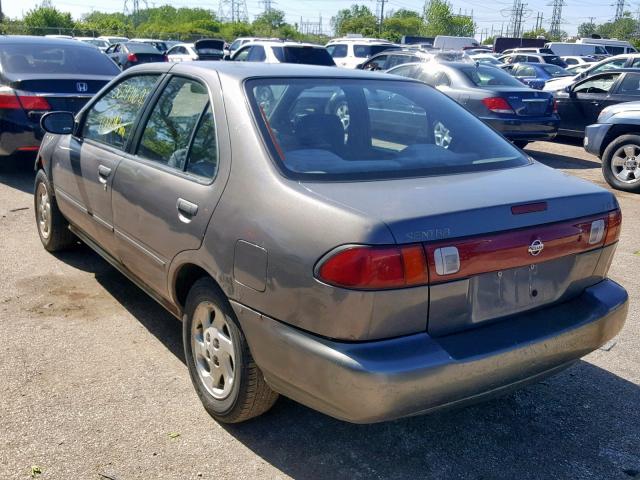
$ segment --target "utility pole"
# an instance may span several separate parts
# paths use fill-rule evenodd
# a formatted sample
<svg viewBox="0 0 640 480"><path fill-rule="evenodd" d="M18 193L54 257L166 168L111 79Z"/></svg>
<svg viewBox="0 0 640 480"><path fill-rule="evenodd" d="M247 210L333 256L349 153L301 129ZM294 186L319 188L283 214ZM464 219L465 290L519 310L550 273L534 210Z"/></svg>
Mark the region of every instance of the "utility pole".
<svg viewBox="0 0 640 480"><path fill-rule="evenodd" d="M4 15L2 9L2 5L1 0L0 1L0 21L1 23L4 19Z"/></svg>
<svg viewBox="0 0 640 480"><path fill-rule="evenodd" d="M520 0L514 0L512 7L509 11L510 17L507 35L511 35L512 37L517 38L522 35L522 26L525 10L527 5Z"/></svg>
<svg viewBox="0 0 640 480"><path fill-rule="evenodd" d="M542 29L543 27L543 12L538 12L536 18L536 22L535 26L534 31L538 31Z"/></svg>
<svg viewBox="0 0 640 480"><path fill-rule="evenodd" d="M623 17L625 4L626 4L626 0L617 0L615 6L616 6L616 10L615 14L614 21L618 21L619 20Z"/></svg>
<svg viewBox="0 0 640 480"><path fill-rule="evenodd" d="M379 15L379 31L381 34L384 18L384 11L385 5L388 0L377 0L377 8Z"/></svg>

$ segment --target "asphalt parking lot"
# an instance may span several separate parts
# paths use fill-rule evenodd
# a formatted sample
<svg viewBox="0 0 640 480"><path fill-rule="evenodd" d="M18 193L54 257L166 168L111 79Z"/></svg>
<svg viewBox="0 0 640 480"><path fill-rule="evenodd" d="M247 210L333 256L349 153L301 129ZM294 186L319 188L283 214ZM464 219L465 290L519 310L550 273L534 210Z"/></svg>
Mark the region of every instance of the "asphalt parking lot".
<svg viewBox="0 0 640 480"><path fill-rule="evenodd" d="M54 256L42 249L33 220L33 171L13 164L0 166L0 468L0 478L85 479L216 479L225 478L370 479L374 478L567 479L640 479L640 223L640 195L616 192L624 217L621 239L610 276L628 289L631 298L628 322L619 336L560 375L510 395L468 408L374 425L354 425L340 422L283 398L266 415L242 425L220 426L205 413L192 387L182 353L180 323L85 246ZM577 143L533 143L526 151L543 163L607 187L601 176L599 159L585 153Z"/></svg>

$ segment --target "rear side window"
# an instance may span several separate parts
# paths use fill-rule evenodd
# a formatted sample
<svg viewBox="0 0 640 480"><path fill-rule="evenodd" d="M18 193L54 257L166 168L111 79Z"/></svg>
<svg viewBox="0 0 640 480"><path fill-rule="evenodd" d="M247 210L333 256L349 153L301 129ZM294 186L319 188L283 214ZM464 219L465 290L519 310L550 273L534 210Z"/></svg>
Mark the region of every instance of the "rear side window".
<svg viewBox="0 0 640 480"><path fill-rule="evenodd" d="M85 75L101 75L116 76L120 71L117 66L99 50L79 43L79 46L36 44L5 44L0 51L0 63L5 74L41 74L54 73L76 75L81 71Z"/></svg>
<svg viewBox="0 0 640 480"><path fill-rule="evenodd" d="M347 57L348 52L348 48L347 45L343 44L334 44L336 45L331 45L327 47L326 48L330 55L334 58L343 58Z"/></svg>
<svg viewBox="0 0 640 480"><path fill-rule="evenodd" d="M180 170L184 170L188 155L188 149L191 139L192 133L196 127L209 101L208 92L204 86L194 80L179 77L175 77L170 80L153 109L143 132L137 152L139 156L155 161Z"/></svg>
<svg viewBox="0 0 640 480"><path fill-rule="evenodd" d="M84 138L94 140L120 149L124 149L130 134L135 127L134 123L142 107L153 90L158 79L159 75L141 75L139 76L131 77L118 84L103 96L98 102L93 105L87 114L83 132Z"/></svg>
<svg viewBox="0 0 640 480"><path fill-rule="evenodd" d="M201 118L193 139L193 142L189 150L186 168L186 172L199 177L207 179L212 179L216 175L218 167L217 142L214 117L210 105L207 106Z"/></svg>
<svg viewBox="0 0 640 480"><path fill-rule="evenodd" d="M620 47L607 45L605 48L610 55L616 55L623 54L625 53L625 49L624 47Z"/></svg>
<svg viewBox="0 0 640 480"><path fill-rule="evenodd" d="M636 96L640 96L640 75L627 73L618 88L618 93L620 94Z"/></svg>
<svg viewBox="0 0 640 480"><path fill-rule="evenodd" d="M329 53L325 48L305 46L298 47L273 47L274 56L282 63L306 64L313 65L331 66L335 65L333 59Z"/></svg>

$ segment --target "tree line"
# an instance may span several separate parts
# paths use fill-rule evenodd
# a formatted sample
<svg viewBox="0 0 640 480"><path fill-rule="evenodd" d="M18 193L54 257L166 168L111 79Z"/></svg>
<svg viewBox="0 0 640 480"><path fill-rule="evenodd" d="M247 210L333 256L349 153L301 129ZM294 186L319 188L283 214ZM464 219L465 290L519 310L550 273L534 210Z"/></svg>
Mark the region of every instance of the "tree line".
<svg viewBox="0 0 640 480"><path fill-rule="evenodd" d="M168 5L140 10L137 14L94 12L85 14L77 21L68 13L60 10L46 0L43 4L28 11L22 19L4 19L0 25L3 34L23 33L39 35L46 34L72 34L78 36L119 35L130 37L144 37L185 39L203 37L216 37L228 40L241 36L274 37L305 41L325 42L328 36L301 32L299 24L286 22L284 11L275 9L259 14L252 22L223 22L213 11L202 8L178 8ZM339 11L331 20L331 26L337 36L352 33L384 38L397 42L405 35L423 35L427 36L448 35L474 36L475 25L470 17L455 15L450 4L445 0L432 0L424 13L401 8L390 12L381 23L368 6L357 4Z"/></svg>

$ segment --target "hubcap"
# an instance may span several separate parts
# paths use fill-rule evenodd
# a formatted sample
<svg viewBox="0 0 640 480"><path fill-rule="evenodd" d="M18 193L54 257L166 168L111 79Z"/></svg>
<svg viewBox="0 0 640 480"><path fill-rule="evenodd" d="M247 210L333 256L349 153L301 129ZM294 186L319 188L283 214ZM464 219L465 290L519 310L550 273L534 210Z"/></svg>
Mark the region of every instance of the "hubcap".
<svg viewBox="0 0 640 480"><path fill-rule="evenodd" d="M348 105L345 103L343 103L338 106L336 110L336 114L340 120L344 129L346 133L350 125L350 115Z"/></svg>
<svg viewBox="0 0 640 480"><path fill-rule="evenodd" d="M435 144L446 149L449 147L453 139L448 128L446 128L444 124L440 122L437 122L434 127L434 134Z"/></svg>
<svg viewBox="0 0 640 480"><path fill-rule="evenodd" d="M39 231L43 238L48 239L51 231L51 203L48 190L45 184L41 182L38 186L36 196L37 202L36 211Z"/></svg>
<svg viewBox="0 0 640 480"><path fill-rule="evenodd" d="M619 181L626 183L632 184L640 181L640 147L636 145L630 144L621 147L614 153L611 164L612 172Z"/></svg>
<svg viewBox="0 0 640 480"><path fill-rule="evenodd" d="M195 309L191 332L191 342L193 357L198 375L210 395L219 400L226 398L232 389L235 377L234 347L227 321L221 310L210 302L203 302Z"/></svg>

